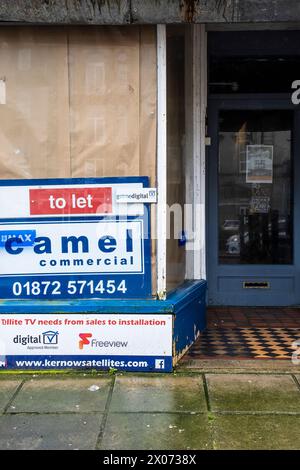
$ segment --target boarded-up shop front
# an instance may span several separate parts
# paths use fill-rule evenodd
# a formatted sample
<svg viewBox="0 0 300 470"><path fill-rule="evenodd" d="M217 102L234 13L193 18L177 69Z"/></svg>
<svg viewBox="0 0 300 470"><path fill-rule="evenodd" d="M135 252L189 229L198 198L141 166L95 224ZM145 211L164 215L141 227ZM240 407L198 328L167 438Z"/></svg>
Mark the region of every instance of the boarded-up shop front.
<svg viewBox="0 0 300 470"><path fill-rule="evenodd" d="M185 28L162 30L163 44L156 26L9 26L0 28L0 206L0 246L2 261L0 277L1 317L0 362L5 369L82 368L170 371L174 362L193 341L204 327L205 283L187 274L186 235L183 224L188 191L185 174L186 156L189 151L186 103L186 67L191 67L191 59L186 58L186 32ZM158 190L151 204L137 198L154 193ZM125 207L121 200L124 195L135 199Z"/></svg>

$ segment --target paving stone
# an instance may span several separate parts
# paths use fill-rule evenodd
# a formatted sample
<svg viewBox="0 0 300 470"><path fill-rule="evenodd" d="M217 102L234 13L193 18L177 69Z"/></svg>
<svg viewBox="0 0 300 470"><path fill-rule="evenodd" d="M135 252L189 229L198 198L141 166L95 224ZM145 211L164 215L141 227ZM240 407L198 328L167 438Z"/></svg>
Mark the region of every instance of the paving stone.
<svg viewBox="0 0 300 470"><path fill-rule="evenodd" d="M158 414L130 413L122 413L118 414L110 414L107 421L103 439L101 445L101 449L120 450L167 450L212 449L212 444L208 419L206 415L178 414L174 414L162 413Z"/></svg>
<svg viewBox="0 0 300 470"><path fill-rule="evenodd" d="M8 410L8 412L76 412L104 411L111 380L112 379L98 378L77 378L45 379L38 378L30 380L26 382ZM87 390L93 385L97 385L100 390L93 391Z"/></svg>
<svg viewBox="0 0 300 470"><path fill-rule="evenodd" d="M266 415L262 416L240 415L234 416L217 416L212 422L214 433L214 449L225 450L298 450L300 447L300 435L299 431L300 425L300 416L290 416Z"/></svg>
<svg viewBox="0 0 300 470"><path fill-rule="evenodd" d="M177 411L204 411L207 409L203 385L201 377L177 377L117 377L112 398L110 410L113 411Z"/></svg>
<svg viewBox="0 0 300 470"><path fill-rule="evenodd" d="M67 450L78 449L86 450L95 448L99 432L102 416L99 414L74 414L65 415L61 414L32 415L28 414L22 415L4 415L0 417L0 450L40 450L44 449L51 450Z"/></svg>
<svg viewBox="0 0 300 470"><path fill-rule="evenodd" d="M10 399L11 399L17 388L20 384L22 380L13 380L7 379L3 380L1 377L0 384L0 412L3 412Z"/></svg>
<svg viewBox="0 0 300 470"><path fill-rule="evenodd" d="M282 412L295 411L300 412L300 391L291 376L287 375L274 375L232 374L228 375L224 374L206 374L208 386L211 407L213 411L273 411Z"/></svg>

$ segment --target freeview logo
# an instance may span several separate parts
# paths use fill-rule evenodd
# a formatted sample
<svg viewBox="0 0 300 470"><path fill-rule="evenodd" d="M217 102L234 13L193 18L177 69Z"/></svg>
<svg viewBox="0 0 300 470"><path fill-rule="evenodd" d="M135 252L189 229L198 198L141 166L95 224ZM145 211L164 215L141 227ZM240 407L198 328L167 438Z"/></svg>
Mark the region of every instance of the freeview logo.
<svg viewBox="0 0 300 470"><path fill-rule="evenodd" d="M92 336L92 334L90 333L80 333L79 336L80 337L79 344L79 349L83 350L84 345L89 345L90 343L89 337L90 339Z"/></svg>

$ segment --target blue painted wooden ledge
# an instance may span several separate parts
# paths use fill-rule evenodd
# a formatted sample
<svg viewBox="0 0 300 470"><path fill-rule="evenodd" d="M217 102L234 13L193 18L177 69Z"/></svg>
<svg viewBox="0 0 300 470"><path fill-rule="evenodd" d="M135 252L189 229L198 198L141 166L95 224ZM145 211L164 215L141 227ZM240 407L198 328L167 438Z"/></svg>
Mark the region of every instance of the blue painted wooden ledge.
<svg viewBox="0 0 300 470"><path fill-rule="evenodd" d="M0 300L0 313L30 313L37 313L41 314L46 313L122 313L126 314L135 313L151 314L155 313L164 314L177 313L198 298L206 289L206 281L187 281L173 291L169 293L166 300L159 300L151 299L147 300L131 299L122 300L98 299L49 301L43 300Z"/></svg>

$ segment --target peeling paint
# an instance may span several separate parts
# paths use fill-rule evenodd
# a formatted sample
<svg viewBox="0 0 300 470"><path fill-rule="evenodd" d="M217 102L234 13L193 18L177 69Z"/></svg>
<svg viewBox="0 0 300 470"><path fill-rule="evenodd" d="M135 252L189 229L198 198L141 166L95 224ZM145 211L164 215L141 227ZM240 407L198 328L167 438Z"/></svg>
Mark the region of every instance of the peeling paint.
<svg viewBox="0 0 300 470"><path fill-rule="evenodd" d="M172 353L173 359L176 355L176 344L178 340L178 338L173 338L172 347Z"/></svg>
<svg viewBox="0 0 300 470"><path fill-rule="evenodd" d="M173 367L177 364L182 357L186 354L189 349L194 343L201 333L200 331L197 331L195 336L193 340L189 341L191 342L184 347L186 348L184 348L176 354L175 355L176 348L175 343L176 345L176 341L174 339L173 346Z"/></svg>
<svg viewBox="0 0 300 470"><path fill-rule="evenodd" d="M166 298L166 290L162 290L162 291L157 292L157 296L158 300L165 300Z"/></svg>
<svg viewBox="0 0 300 470"><path fill-rule="evenodd" d="M175 366L180 359L184 356L189 349L194 343L200 335L201 331L197 329L197 325L195 323L194 326L194 336L191 340L187 335L186 339L187 341L187 345L180 351L176 354L176 346L178 342L178 337L174 337L173 340L173 366Z"/></svg>

